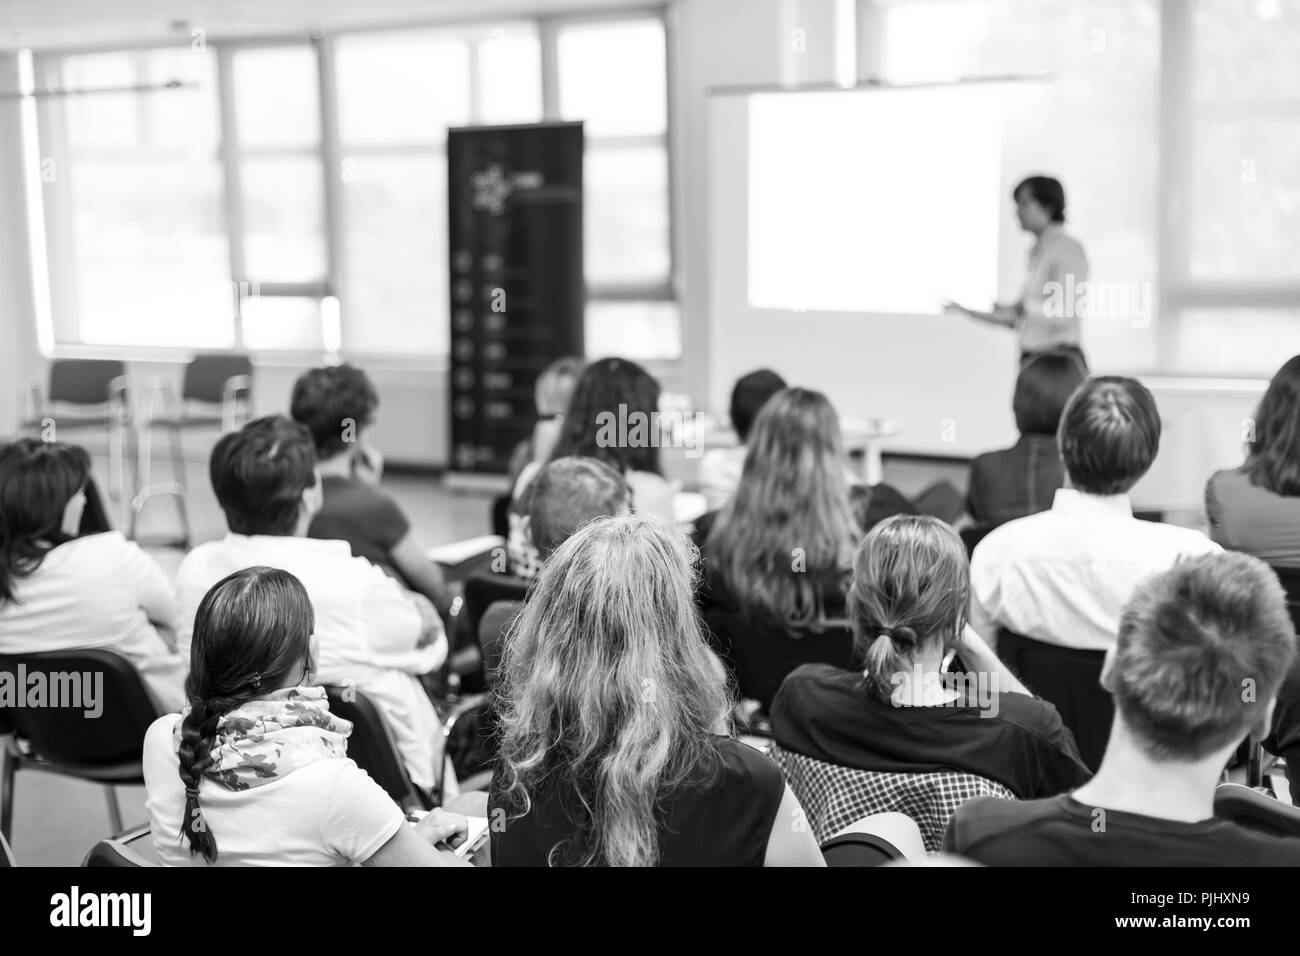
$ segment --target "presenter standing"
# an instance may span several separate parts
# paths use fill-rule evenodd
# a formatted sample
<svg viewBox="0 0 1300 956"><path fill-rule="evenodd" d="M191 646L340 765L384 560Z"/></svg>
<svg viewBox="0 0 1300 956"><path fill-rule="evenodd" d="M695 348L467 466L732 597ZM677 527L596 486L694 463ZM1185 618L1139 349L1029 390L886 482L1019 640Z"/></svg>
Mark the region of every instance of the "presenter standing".
<svg viewBox="0 0 1300 956"><path fill-rule="evenodd" d="M1036 239L1029 253L1027 274L1020 299L1011 303L995 303L991 312L981 312L949 301L947 309L990 323L1015 329L1020 339L1022 367L1038 355L1049 353L1066 353L1076 357L1083 372L1087 374L1087 364L1081 348L1080 323L1080 304L1087 288L1088 264L1081 243L1064 231L1066 196L1058 179L1045 176L1031 176L1019 183L1012 193L1020 226Z"/></svg>

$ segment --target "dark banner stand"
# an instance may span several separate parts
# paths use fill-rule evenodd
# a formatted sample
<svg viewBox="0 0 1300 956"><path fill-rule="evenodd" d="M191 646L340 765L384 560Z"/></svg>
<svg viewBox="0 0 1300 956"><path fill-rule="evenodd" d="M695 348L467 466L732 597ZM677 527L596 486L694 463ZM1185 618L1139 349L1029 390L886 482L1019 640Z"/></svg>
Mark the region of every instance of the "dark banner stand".
<svg viewBox="0 0 1300 956"><path fill-rule="evenodd" d="M585 290L583 280L583 128L580 122L452 129L448 135L451 358L450 393L451 437L448 485L501 489L511 453L517 442L530 437L535 415L534 386L539 373L557 357L583 354Z"/></svg>

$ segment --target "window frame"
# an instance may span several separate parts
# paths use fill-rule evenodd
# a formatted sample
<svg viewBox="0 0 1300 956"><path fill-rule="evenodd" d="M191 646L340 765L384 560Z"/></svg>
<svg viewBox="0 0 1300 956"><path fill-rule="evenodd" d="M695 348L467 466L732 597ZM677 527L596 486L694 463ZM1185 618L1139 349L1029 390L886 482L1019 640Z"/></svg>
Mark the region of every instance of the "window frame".
<svg viewBox="0 0 1300 956"><path fill-rule="evenodd" d="M339 126L336 52L340 38L408 30L433 30L462 35L470 50L471 124L481 117L481 83L477 72L478 47L496 25L531 26L538 39L543 122L559 119L557 36L567 25L655 19L663 26L665 46L665 84L667 127L663 135L596 139L652 143L663 149L667 165L668 277L662 282L601 283L587 286L586 302L667 302L676 305L681 322L677 209L678 180L674 134L678 119L674 89L671 18L667 4L650 5L603 11L578 9L530 16L485 17L469 15L350 27L327 31L300 31L251 36L203 36L204 45L215 56L220 133L218 155L223 181L222 212L229 253L234 348L252 352L261 364L290 366L319 363L323 354L315 349L246 349L239 305L245 295L325 298L333 295L346 304L348 282L344 260L346 229L342 173L344 153ZM243 187L239 162L248 155L317 155L322 169L325 275L317 281L291 281L248 275L244 245ZM321 139L314 150L245 150L239 147L232 58L243 49L309 46L315 54ZM195 347L86 344L76 341L78 282L58 283L57 277L76 274L70 248L47 235L49 266L45 278L53 296L51 357L93 357L132 358L148 361L182 361L195 352ZM32 52L37 89L49 89L65 58L95 54L145 52L191 44L188 35L173 44L155 40L53 48ZM340 355L362 357L368 364L439 371L450 368L448 352L354 352L349 349L345 322ZM67 155L67 146L42 119L39 130L42 155ZM444 146L370 144L347 152L446 152ZM46 192L43 214L47 220L73 215L67 198ZM647 360L647 365L677 378L682 355L669 359Z"/></svg>

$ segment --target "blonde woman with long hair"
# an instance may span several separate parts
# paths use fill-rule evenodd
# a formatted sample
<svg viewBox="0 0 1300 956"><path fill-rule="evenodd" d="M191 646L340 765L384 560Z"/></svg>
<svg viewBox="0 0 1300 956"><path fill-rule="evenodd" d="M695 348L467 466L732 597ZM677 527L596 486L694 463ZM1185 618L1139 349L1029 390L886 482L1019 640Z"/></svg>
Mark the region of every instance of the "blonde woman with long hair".
<svg viewBox="0 0 1300 956"><path fill-rule="evenodd" d="M821 855L795 800L768 757L726 736L731 701L724 673L701 634L692 600L693 547L683 534L650 515L628 515L596 519L568 539L544 563L525 607L508 635L499 675L500 757L489 795L493 865L666 865L822 865Z"/></svg>
<svg viewBox="0 0 1300 956"><path fill-rule="evenodd" d="M702 547L706 574L698 597L712 644L735 677L741 695L767 709L786 674L802 663L818 661L846 668L851 663L852 641L843 618L849 561L861 533L861 505L867 505L871 490L852 489L837 414L823 393L801 388L786 388L765 402L753 426L738 487L708 528Z"/></svg>

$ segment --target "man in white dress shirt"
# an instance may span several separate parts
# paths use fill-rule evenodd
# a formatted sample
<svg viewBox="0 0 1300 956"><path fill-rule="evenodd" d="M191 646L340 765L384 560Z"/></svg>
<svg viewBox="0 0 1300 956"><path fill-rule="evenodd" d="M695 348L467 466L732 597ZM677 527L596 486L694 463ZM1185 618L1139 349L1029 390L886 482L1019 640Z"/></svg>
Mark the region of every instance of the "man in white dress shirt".
<svg viewBox="0 0 1300 956"><path fill-rule="evenodd" d="M176 627L178 643L187 659L195 614L204 595L214 584L235 571L260 564L285 570L300 578L316 614L317 678L320 683L356 687L373 699L385 718L413 782L426 790L434 784L435 741L440 729L437 715L417 676L437 669L447 658L447 642L440 619L429 599L409 591L364 558L354 557L346 541L309 539L304 535L320 506L321 490L312 438L305 427L281 415L258 419L219 440L210 459L210 479L231 531L223 539L199 545L184 558L176 577L180 612Z"/></svg>
<svg viewBox="0 0 1300 956"><path fill-rule="evenodd" d="M1000 628L1047 643L1079 649L1106 650L1115 643L1121 610L1143 579L1169 568L1183 556L1218 552L1223 549L1197 530L1135 519L1127 492L1149 468L1158 450L1161 425L1154 398L1143 385L1131 378L1100 377L1087 380L1071 397L1061 418L1057 439L1066 470L1066 487L1057 491L1051 510L1009 522L989 533L976 548L971 561L971 623L986 640L994 641Z"/></svg>

